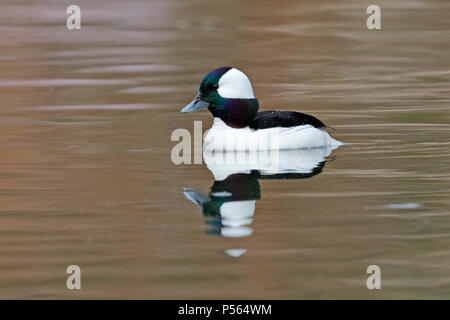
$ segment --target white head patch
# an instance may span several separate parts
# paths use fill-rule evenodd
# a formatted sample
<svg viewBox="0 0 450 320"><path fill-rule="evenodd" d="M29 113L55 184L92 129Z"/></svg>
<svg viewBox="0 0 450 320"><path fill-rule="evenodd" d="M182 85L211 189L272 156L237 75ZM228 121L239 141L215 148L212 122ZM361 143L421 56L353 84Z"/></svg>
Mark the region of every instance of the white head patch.
<svg viewBox="0 0 450 320"><path fill-rule="evenodd" d="M234 68L232 68L222 76L219 80L218 85L219 85L218 92L222 98L248 99L255 99L252 87L250 81L246 75L242 72Z"/></svg>

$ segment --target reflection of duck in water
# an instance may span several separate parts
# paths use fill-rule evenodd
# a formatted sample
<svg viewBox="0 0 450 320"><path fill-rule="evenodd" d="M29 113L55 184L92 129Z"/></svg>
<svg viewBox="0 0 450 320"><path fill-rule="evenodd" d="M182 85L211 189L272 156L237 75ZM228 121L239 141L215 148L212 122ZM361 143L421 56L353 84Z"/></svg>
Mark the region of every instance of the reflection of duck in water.
<svg viewBox="0 0 450 320"><path fill-rule="evenodd" d="M207 233L218 234L227 237L243 237L251 235L253 231L249 226L252 222L255 209L255 202L260 199L260 187L257 179L248 174L239 173L228 176L225 180L215 181L209 194L202 194L186 188L182 191L187 198L201 207L203 214L205 218L210 217L214 219L207 222L214 228Z"/></svg>
<svg viewBox="0 0 450 320"><path fill-rule="evenodd" d="M215 180L209 194L200 193L190 188L183 188L185 197L200 207L207 222L212 228L208 233L220 235L226 237L244 237L249 236L254 232L250 226L253 220L256 200L260 200L260 185L258 179L302 179L311 177L320 173L325 165L326 159L331 152L331 148L275 151L264 152L264 156L260 151L253 154L246 153L247 161L242 162L242 155L234 153L234 157L224 158L224 153L215 153L209 154L204 151L204 159L209 170L213 173ZM243 253L242 249L230 249L229 254L235 256L239 253ZM253 164L248 161L249 157L253 157Z"/></svg>

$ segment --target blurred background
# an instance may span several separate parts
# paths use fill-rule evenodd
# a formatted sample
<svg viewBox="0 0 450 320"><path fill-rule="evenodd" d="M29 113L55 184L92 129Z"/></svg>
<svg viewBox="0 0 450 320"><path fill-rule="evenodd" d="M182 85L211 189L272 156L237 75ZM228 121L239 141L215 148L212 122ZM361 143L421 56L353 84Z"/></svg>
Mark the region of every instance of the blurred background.
<svg viewBox="0 0 450 320"><path fill-rule="evenodd" d="M450 173L449 169L450 101L450 2L442 0L362 1L212 1L20 0L0 3L0 299L64 298L221 299L450 298ZM260 180L260 191L249 236L232 238L209 233L200 209L183 197L182 188L188 186L207 193L215 180L205 165L174 165L170 158L172 130L179 128L193 129L193 120L202 120L204 130L213 122L210 113L180 114L179 110L193 98L204 74L225 64L237 67L249 76L262 109L294 110L310 113L336 129L335 138L352 143L333 152L321 173L304 180ZM82 270L82 290L66 289L66 266L77 264ZM372 3L381 7L381 30L366 29L366 8ZM372 264L381 266L382 290L368 290L366 268ZM81 30L66 29L67 7L73 3L81 7Z"/></svg>

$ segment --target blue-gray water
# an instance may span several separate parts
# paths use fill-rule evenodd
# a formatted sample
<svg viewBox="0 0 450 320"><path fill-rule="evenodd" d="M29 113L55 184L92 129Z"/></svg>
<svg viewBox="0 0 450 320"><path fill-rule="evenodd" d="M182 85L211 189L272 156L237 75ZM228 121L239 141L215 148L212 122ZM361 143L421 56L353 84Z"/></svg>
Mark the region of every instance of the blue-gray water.
<svg viewBox="0 0 450 320"><path fill-rule="evenodd" d="M66 7L73 2L23 0L0 4L0 298L352 298L450 298L450 161L450 58L450 4L446 1L380 1L382 30L369 31L365 24L368 1L280 1L228 1L221 4L208 1L76 1L82 11L82 31L66 30ZM202 120L205 130L213 122L209 113L179 114L179 110L192 99L204 74L224 64L238 67L250 77L262 109L286 109L311 113L336 129L335 137L353 144L334 150L320 172L310 178L285 180L258 179L259 195L247 237L225 237L213 222L181 193L185 186L207 194L215 179L205 165L175 166L170 159L172 130L180 127L193 131L193 120ZM66 267L75 264L82 269L82 290L66 290ZM381 267L382 290L366 289L366 267L373 264Z"/></svg>

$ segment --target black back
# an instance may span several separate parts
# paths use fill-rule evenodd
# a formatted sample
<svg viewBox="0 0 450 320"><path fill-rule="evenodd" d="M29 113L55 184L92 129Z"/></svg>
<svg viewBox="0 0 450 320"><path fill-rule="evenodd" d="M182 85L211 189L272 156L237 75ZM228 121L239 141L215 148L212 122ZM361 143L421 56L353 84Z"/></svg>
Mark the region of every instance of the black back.
<svg viewBox="0 0 450 320"><path fill-rule="evenodd" d="M263 111L257 113L256 117L251 120L248 126L253 129L264 129L276 127L291 127L303 125L311 125L317 128L327 127L323 122L316 118L310 115L293 111Z"/></svg>

